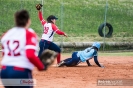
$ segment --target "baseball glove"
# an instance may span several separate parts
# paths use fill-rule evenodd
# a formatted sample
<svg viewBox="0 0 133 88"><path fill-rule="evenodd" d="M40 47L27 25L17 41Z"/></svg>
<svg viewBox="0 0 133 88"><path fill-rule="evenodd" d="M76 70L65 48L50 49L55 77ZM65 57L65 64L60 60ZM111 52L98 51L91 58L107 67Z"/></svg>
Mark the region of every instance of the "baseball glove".
<svg viewBox="0 0 133 88"><path fill-rule="evenodd" d="M43 5L41 4L37 4L36 7L37 10L40 10L41 9Z"/></svg>
<svg viewBox="0 0 133 88"><path fill-rule="evenodd" d="M44 65L45 67L44 71L45 70L47 70L47 69L54 61L57 56L57 53L54 51L47 49L45 50L44 50L40 57L40 59Z"/></svg>

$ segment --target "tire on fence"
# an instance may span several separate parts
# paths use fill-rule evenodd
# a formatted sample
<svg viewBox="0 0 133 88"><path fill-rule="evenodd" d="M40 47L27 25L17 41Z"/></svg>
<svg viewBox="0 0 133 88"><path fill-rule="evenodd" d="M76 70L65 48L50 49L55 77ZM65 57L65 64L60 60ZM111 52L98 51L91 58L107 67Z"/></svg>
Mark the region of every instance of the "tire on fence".
<svg viewBox="0 0 133 88"><path fill-rule="evenodd" d="M98 29L98 32L101 37L104 37L104 32L103 34L104 26L108 27L109 30L107 34L105 34L105 37L109 38L112 37L113 29L112 25L108 23L107 22L105 26L105 23L104 23L100 25Z"/></svg>

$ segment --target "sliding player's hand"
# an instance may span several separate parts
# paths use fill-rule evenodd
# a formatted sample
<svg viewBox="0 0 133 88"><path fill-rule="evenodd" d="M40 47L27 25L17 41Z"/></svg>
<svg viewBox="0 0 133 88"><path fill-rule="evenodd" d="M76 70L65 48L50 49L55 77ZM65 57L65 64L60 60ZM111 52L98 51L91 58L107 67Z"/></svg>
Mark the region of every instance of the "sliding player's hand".
<svg viewBox="0 0 133 88"><path fill-rule="evenodd" d="M100 65L101 68L105 68L104 65Z"/></svg>

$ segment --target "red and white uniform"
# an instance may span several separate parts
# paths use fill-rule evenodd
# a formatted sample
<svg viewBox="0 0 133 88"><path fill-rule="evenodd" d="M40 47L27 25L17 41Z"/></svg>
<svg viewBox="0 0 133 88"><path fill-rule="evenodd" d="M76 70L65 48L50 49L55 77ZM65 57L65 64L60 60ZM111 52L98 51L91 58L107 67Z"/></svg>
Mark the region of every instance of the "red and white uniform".
<svg viewBox="0 0 133 88"><path fill-rule="evenodd" d="M5 66L15 66L25 68L32 70L34 67L34 65L40 70L44 69L44 66L37 56L36 54L37 48L37 37L35 33L32 29L26 29L19 27L15 27L11 29L6 33L5 33L1 40L2 45L3 49L3 58L1 62L2 65Z"/></svg>
<svg viewBox="0 0 133 88"><path fill-rule="evenodd" d="M44 28L43 34L42 35L42 39L49 41L53 42L51 41L53 41L53 37L55 33L59 34L60 35L65 35L65 33L59 30L57 26L56 25L51 23L47 23L43 18L42 13L40 10L38 14L39 16L39 18Z"/></svg>

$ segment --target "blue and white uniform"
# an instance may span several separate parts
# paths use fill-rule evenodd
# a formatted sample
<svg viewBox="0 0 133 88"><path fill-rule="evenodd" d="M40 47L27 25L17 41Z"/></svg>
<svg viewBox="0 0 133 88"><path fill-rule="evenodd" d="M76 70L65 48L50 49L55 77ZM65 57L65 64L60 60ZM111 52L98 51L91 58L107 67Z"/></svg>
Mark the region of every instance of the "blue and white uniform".
<svg viewBox="0 0 133 88"><path fill-rule="evenodd" d="M90 59L94 57L95 56L97 56L97 51L95 50L91 47L92 48L88 48L82 51L78 51L77 56L80 57L81 62L85 62L85 61Z"/></svg>
<svg viewBox="0 0 133 88"><path fill-rule="evenodd" d="M76 51L72 53L72 57L70 58L68 58L62 61L61 62L59 65L59 67L64 66L64 65L69 67L70 66L75 66L79 64L81 62L85 62L86 61L89 67L90 65L90 64L88 60L92 59L93 57L95 62L100 68L101 66L98 61L97 59L98 51L100 47L100 43L96 42L94 43L93 43L92 47L87 48L84 50L80 51Z"/></svg>

